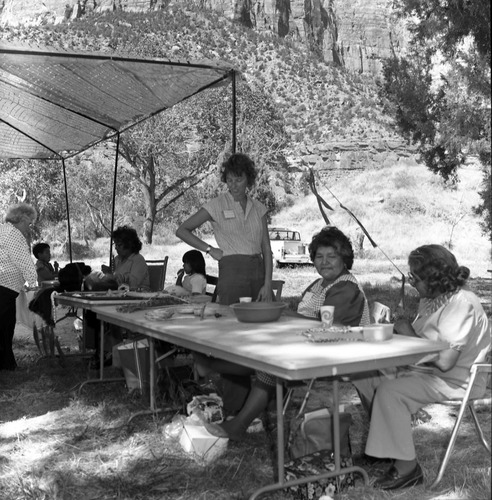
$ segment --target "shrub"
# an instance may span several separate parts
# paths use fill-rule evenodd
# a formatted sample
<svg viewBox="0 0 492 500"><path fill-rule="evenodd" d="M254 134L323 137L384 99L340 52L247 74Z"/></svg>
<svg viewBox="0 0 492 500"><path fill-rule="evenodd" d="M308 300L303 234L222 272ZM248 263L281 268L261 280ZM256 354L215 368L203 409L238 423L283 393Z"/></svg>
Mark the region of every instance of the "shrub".
<svg viewBox="0 0 492 500"><path fill-rule="evenodd" d="M96 257L96 253L90 244L83 244L73 241L71 242L72 250L72 260L93 258ZM70 258L68 240L62 245L61 252L61 257L68 259Z"/></svg>
<svg viewBox="0 0 492 500"><path fill-rule="evenodd" d="M415 175L411 174L406 170L399 170L394 174L393 179L394 185L396 189L407 189L416 186L417 182Z"/></svg>
<svg viewBox="0 0 492 500"><path fill-rule="evenodd" d="M385 203L385 207L387 211L393 214L404 215L408 215L414 213L424 214L426 211L425 207L418 198L412 195L398 195L400 196L391 198Z"/></svg>

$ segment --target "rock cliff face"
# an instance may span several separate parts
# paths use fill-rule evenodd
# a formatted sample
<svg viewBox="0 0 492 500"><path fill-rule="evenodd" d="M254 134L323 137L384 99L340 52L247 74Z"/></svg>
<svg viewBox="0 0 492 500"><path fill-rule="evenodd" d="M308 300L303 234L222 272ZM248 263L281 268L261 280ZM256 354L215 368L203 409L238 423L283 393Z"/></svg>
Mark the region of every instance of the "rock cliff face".
<svg viewBox="0 0 492 500"><path fill-rule="evenodd" d="M404 29L395 18L391 6L392 0L176 0L172 2L168 0L70 0L47 0L34 3L30 0L0 0L0 25L7 24L14 25L19 23L34 24L47 21L56 23L83 16L87 12L92 11L101 12L111 10L145 11L163 9L171 5L184 8L193 4L199 7L216 10L230 20L261 32L271 31L282 37L304 44L324 60L362 73L378 74L381 68L381 59L388 56L393 50L398 52L404 43Z"/></svg>
<svg viewBox="0 0 492 500"><path fill-rule="evenodd" d="M272 31L281 37L286 37L303 43L325 60L358 72L377 74L381 68L381 59L390 55L391 51L398 52L405 42L404 29L391 8L392 0L205 0L191 0L196 4L221 12L225 17L260 31Z"/></svg>

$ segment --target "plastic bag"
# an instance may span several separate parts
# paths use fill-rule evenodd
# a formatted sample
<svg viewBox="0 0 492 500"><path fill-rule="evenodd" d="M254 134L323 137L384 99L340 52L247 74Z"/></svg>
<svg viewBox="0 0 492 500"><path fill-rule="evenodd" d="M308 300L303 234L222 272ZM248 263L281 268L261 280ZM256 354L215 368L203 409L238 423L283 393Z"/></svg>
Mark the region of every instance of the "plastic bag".
<svg viewBox="0 0 492 500"><path fill-rule="evenodd" d="M183 428L185 422L187 417L185 415L177 414L172 420L172 421L164 425L162 430L164 437L169 438L179 438Z"/></svg>
<svg viewBox="0 0 492 500"><path fill-rule="evenodd" d="M213 393L209 395L194 396L191 402L187 404L187 411L188 415L195 415L202 421L213 423L221 423L224 419L222 399L217 394Z"/></svg>

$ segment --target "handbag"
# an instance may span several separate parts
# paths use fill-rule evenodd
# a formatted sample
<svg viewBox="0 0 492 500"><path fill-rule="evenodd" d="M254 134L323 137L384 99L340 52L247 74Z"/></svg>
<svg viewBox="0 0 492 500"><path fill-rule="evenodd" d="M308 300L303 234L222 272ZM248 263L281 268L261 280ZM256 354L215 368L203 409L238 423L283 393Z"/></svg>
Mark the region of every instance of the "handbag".
<svg viewBox="0 0 492 500"><path fill-rule="evenodd" d="M351 472L332 477L316 479L317 480L289 487L290 497L296 500L317 500L326 495L330 498L333 498L333 494L355 487L354 474ZM286 482L309 476L317 475L335 470L335 463L333 453L329 450L322 450L286 463L284 469L284 477ZM351 457L341 457L340 463L342 468L353 466L353 461Z"/></svg>
<svg viewBox="0 0 492 500"><path fill-rule="evenodd" d="M286 482L335 470L333 428L333 419L327 407L301 414L303 407L300 412L291 422L288 444L288 451L291 461L285 464L285 469L284 477ZM315 500L325 495L331 496L335 493L354 487L354 473L348 473L340 475L316 480L311 482L289 487L292 497L297 500ZM344 468L353 466L350 443L349 430L352 420L351 413L341 412L339 416L340 428L340 445L341 467Z"/></svg>
<svg viewBox="0 0 492 500"><path fill-rule="evenodd" d="M291 422L288 444L288 450L291 460L323 450L334 451L333 438L333 419L327 407L320 409L305 413L302 415L297 415ZM349 437L349 430L352 420L351 413L341 412L339 415L340 427L340 455L346 457L351 455Z"/></svg>

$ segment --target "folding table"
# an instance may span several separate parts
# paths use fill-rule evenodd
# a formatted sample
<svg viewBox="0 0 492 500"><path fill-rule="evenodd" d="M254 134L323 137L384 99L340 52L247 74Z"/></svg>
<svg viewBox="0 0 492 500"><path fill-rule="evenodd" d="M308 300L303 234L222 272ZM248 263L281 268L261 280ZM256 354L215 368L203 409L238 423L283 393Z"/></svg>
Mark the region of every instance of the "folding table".
<svg viewBox="0 0 492 500"><path fill-rule="evenodd" d="M277 434L278 482L259 489L250 496L252 500L266 492L285 488L291 485L306 483L317 478L309 477L290 482L284 482L284 426L282 406L283 396L283 381L288 380L294 381L333 376L334 455L335 459L335 470L317 477L331 477L350 472L361 473L367 485L369 476L361 467L340 468L340 437L338 403L338 377L373 370L416 363L423 357L448 347L445 343L396 335L388 342L365 342L315 343L308 341L302 332L317 325L310 320L287 316L282 316L277 322L265 323L242 323L237 320L228 306L221 306L218 310L220 317L209 317L202 320L193 316L159 321L148 319L143 311L128 313L118 312L115 306L92 308L98 318L103 321L136 331L149 337L150 349L150 379L151 409L155 407L155 369L153 361L155 355L154 340L158 339L251 368L271 373L277 377Z"/></svg>

